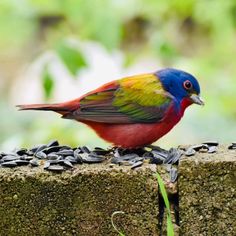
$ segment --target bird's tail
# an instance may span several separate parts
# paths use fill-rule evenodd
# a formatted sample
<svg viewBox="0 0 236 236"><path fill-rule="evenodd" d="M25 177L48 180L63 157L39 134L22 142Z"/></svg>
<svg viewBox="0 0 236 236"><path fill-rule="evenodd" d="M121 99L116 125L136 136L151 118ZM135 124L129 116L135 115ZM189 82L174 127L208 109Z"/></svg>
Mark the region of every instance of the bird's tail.
<svg viewBox="0 0 236 236"><path fill-rule="evenodd" d="M15 106L19 108L19 110L37 110L52 111L56 112L62 115L66 115L72 112L77 109L78 109L79 105L79 100L75 100L71 101L62 103L50 104L35 104L19 105Z"/></svg>

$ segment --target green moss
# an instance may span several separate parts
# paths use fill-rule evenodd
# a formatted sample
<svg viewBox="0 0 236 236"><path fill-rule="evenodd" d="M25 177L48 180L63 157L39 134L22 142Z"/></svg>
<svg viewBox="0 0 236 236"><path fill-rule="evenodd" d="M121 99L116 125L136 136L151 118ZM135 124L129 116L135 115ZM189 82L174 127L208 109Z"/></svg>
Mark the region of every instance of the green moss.
<svg viewBox="0 0 236 236"><path fill-rule="evenodd" d="M236 205L236 151L229 151L225 148L221 147L217 154L197 154L197 156L185 158L180 161L179 170L180 175L178 183L179 187L180 205L180 213L181 225L180 229L182 235L234 235L236 231L236 217L235 213Z"/></svg>
<svg viewBox="0 0 236 236"><path fill-rule="evenodd" d="M35 169L24 167L13 169L1 169L0 178L0 235L110 235L117 235L111 226L110 217L114 211L120 210L124 211L126 215L116 216L115 221L116 225L129 235L158 235L157 224L157 217L158 211L157 206L158 196L157 183L148 164L136 171L130 170L130 167L114 167L112 169L105 165L78 165L75 170L59 174L48 173L40 168Z"/></svg>

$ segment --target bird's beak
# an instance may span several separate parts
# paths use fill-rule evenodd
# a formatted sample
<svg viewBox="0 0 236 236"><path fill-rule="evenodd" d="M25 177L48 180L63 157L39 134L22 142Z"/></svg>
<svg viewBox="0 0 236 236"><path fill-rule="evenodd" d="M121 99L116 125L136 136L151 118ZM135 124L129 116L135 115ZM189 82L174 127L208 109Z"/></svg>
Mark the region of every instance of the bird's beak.
<svg viewBox="0 0 236 236"><path fill-rule="evenodd" d="M196 104L201 105L203 106L204 104L203 100L200 98L201 97L195 94L192 94L190 97L191 101Z"/></svg>

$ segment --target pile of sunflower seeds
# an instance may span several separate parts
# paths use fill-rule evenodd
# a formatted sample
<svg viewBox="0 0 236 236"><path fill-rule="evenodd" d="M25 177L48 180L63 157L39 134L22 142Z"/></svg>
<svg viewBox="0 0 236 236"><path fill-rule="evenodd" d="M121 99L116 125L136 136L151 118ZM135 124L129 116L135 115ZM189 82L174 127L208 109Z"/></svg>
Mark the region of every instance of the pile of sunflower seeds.
<svg viewBox="0 0 236 236"><path fill-rule="evenodd" d="M109 161L111 166L116 164L129 166L133 169L140 167L145 162L158 165L165 164L170 174L170 179L173 183L177 178L177 169L171 165L176 164L183 153L183 151L172 148L168 151L151 145L145 148L132 150L119 148L113 148L107 150L97 147L92 150L85 146L75 148L65 145L60 145L56 139L46 144L38 145L29 149L23 148L15 150L11 152L0 152L0 168L8 167L9 168L21 166L28 166L35 167L42 166L47 171L60 173L66 170L75 168L75 164L81 164L85 163L89 164L100 163L105 161Z"/></svg>
<svg viewBox="0 0 236 236"><path fill-rule="evenodd" d="M39 166L43 164L45 170L55 171L59 172L73 167L76 164L81 164L86 163L90 164L95 163L100 163L106 160L112 156L111 161L112 164L125 165L130 165L132 170L142 165L144 161L154 164L173 164L177 163L183 152L180 150L172 148L168 151L154 146L150 146L147 151L147 148L141 149L131 150L119 148L114 148L106 150L101 148L97 147L91 150L86 146L79 147L75 148L65 145L60 145L56 139L47 144L38 145L29 149L23 148L15 150L11 152L0 152L0 167L13 167L20 166L29 165L33 167Z"/></svg>
<svg viewBox="0 0 236 236"><path fill-rule="evenodd" d="M59 141L54 140L47 144L38 145L30 149L20 148L22 149L17 149L12 152L8 153L4 152L0 152L0 167L12 167L29 165L30 166L35 167L43 165L45 170L57 172L61 172L74 167L74 164L93 163L99 163L105 161L104 155L110 152L100 148L96 148L92 151L86 146L76 148L72 148L68 146L64 145L59 145Z"/></svg>
<svg viewBox="0 0 236 236"><path fill-rule="evenodd" d="M0 167L6 167L29 166L33 167L42 166L45 170L59 173L66 170L75 168L75 164L81 164L86 163L90 164L99 163L106 161L110 163L110 166L115 165L124 165L128 166L132 169L142 166L145 162L158 165L165 165L170 174L170 181L175 182L177 178L177 168L172 165L177 165L182 155L189 156L193 156L198 152L213 153L217 152L217 150L219 143L215 141L210 141L200 144L191 146L187 148L172 148L169 150L165 150L159 147L151 145L147 146L148 147L133 150L118 148L105 149L97 147L91 150L86 146L73 148L66 145L60 145L56 139L46 144L38 145L29 149L23 148L15 150L11 152L0 152ZM232 143L227 149L236 149L236 143Z"/></svg>
<svg viewBox="0 0 236 236"><path fill-rule="evenodd" d="M184 154L187 156L193 156L198 152L213 153L217 152L217 148L219 144L217 141L207 141L209 142L204 142L204 143L191 146L186 150L185 150Z"/></svg>

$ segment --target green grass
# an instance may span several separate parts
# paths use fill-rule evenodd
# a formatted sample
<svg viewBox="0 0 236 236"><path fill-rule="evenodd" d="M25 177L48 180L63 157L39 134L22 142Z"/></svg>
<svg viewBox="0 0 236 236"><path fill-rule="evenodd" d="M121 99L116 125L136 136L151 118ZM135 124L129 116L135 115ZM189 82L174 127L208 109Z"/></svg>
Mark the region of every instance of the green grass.
<svg viewBox="0 0 236 236"><path fill-rule="evenodd" d="M167 236L174 236L174 229L171 218L170 205L167 193L165 187L164 183L160 175L158 174L160 173L156 173L157 180L159 185L160 191L164 201L167 211Z"/></svg>
<svg viewBox="0 0 236 236"><path fill-rule="evenodd" d="M114 229L118 234L120 236L125 236L125 234L118 230L116 226L115 225L114 220L114 216L118 214L125 214L125 212L121 211L116 211L112 213L111 218L111 222Z"/></svg>
<svg viewBox="0 0 236 236"><path fill-rule="evenodd" d="M170 207L170 203L168 197L165 187L164 183L159 173L156 173L156 175L160 190L162 196L167 210L167 236L174 236L174 228L172 223ZM126 235L119 230L118 230L114 222L114 216L118 214L126 214L122 211L116 211L112 213L111 218L111 222L114 229L118 234L120 236L124 236Z"/></svg>

